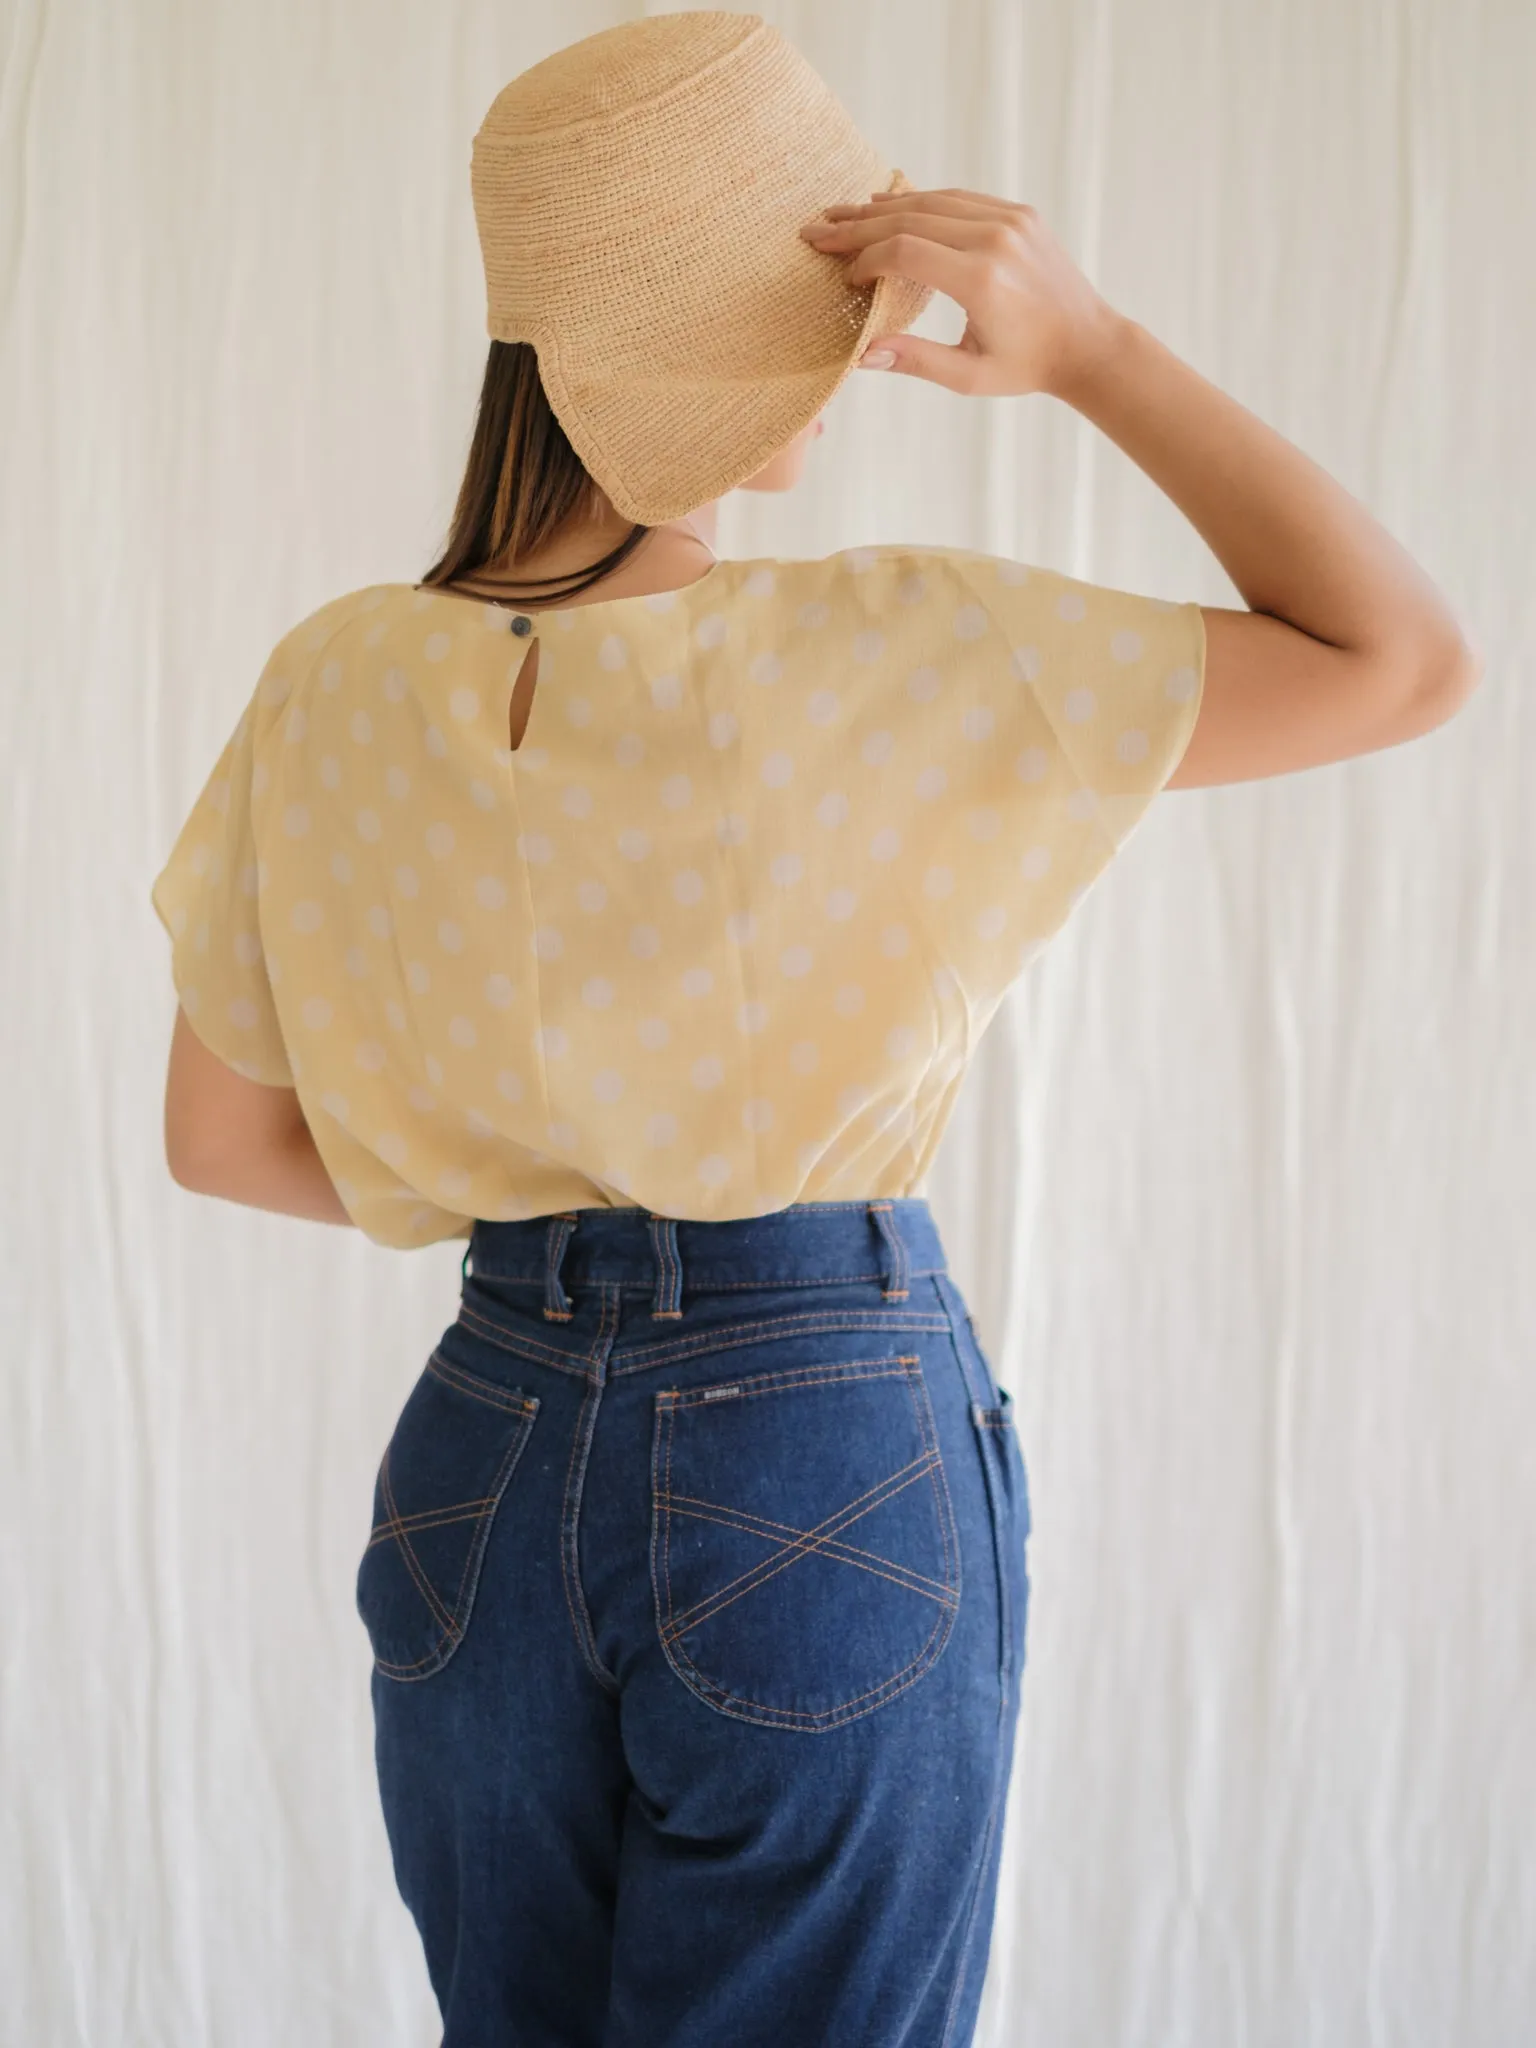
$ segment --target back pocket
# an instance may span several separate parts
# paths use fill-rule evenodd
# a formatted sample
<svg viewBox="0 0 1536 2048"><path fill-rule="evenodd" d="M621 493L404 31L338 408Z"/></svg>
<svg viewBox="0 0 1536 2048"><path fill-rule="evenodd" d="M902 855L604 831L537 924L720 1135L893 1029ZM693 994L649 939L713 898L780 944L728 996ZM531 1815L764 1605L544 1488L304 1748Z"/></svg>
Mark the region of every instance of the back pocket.
<svg viewBox="0 0 1536 2048"><path fill-rule="evenodd" d="M357 1574L357 1606L373 1647L376 1670L402 1682L430 1677L444 1667L464 1639L494 1518L530 1434L540 1404L535 1396L480 1378L434 1353L403 1408L381 1461L375 1484L372 1534Z"/></svg>
<svg viewBox="0 0 1536 2048"><path fill-rule="evenodd" d="M960 1548L928 1392L917 1357L899 1356L764 1373L656 1395L652 1480L652 1571L660 1639L672 1669L699 1697L723 1714L765 1725L818 1733L874 1711L918 1681L937 1661L952 1631L961 1591Z"/></svg>

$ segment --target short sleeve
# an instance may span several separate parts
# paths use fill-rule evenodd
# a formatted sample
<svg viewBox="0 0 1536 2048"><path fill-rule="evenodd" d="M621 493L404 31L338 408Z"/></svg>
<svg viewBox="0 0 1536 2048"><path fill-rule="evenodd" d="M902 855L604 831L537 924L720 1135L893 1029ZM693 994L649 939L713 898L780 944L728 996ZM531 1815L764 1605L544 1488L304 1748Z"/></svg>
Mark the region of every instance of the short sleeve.
<svg viewBox="0 0 1536 2048"><path fill-rule="evenodd" d="M151 888L152 903L172 942L172 978L182 1008L200 1039L226 1064L249 1079L274 1086L291 1086L293 1079L277 1015L258 918L259 863L253 824L253 800L265 772L256 760L257 700L253 698L222 752Z"/></svg>
<svg viewBox="0 0 1536 2048"><path fill-rule="evenodd" d="M1058 751L1087 808L1118 850L1124 844L1176 770L1194 730L1204 689L1205 637L1201 607L1096 585L1014 561L977 555L954 558L980 609L975 624L994 627L1006 650L1013 720L999 737L1030 740L1025 728L1042 719L1049 733L1044 752ZM1044 767L1037 756L1014 762L1021 784L1028 787L1031 767Z"/></svg>

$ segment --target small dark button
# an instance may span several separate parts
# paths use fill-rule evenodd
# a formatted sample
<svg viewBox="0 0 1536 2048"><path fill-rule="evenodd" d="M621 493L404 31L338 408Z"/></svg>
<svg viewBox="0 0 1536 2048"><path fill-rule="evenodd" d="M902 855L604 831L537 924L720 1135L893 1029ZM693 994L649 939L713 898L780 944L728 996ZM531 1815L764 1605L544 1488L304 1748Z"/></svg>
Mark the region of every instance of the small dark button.
<svg viewBox="0 0 1536 2048"><path fill-rule="evenodd" d="M514 615L511 622L511 629L513 633L521 637L525 637L531 633L533 629L532 619L523 615Z"/></svg>

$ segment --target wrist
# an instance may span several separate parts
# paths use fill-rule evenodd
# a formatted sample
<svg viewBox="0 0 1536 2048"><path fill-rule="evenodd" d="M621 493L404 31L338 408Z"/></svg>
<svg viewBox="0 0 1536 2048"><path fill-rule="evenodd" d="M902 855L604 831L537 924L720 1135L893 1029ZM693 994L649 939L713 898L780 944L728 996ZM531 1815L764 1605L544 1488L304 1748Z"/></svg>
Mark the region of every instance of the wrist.
<svg viewBox="0 0 1536 2048"><path fill-rule="evenodd" d="M1143 331L1132 319L1103 304L1081 331L1067 360L1047 388L1050 394L1079 411L1089 410L1098 394L1114 381Z"/></svg>

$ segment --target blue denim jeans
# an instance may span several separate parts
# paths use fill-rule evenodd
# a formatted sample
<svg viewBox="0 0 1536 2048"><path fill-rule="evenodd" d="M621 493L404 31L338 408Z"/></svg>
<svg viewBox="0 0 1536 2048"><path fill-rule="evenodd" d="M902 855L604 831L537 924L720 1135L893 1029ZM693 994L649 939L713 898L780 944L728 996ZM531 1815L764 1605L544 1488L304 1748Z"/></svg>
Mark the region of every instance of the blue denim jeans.
<svg viewBox="0 0 1536 2048"><path fill-rule="evenodd" d="M449 2048L961 2048L972 2040L988 1952L1023 1659L1030 1512L1011 1404L984 1358L925 1200L812 1203L737 1222L672 1221L641 1209L592 1210L473 1228L459 1308L406 1402L382 1459L357 1601L373 1646L377 1768L397 1880L419 1929Z"/></svg>

